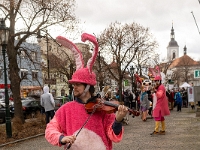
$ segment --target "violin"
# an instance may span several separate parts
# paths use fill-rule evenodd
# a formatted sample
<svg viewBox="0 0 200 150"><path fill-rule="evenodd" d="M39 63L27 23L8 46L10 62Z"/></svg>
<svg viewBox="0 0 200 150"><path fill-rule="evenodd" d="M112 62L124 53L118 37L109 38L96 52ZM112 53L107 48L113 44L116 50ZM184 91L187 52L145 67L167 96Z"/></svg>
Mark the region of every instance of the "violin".
<svg viewBox="0 0 200 150"><path fill-rule="evenodd" d="M117 101L106 101L99 98L94 97L95 99L95 101L92 97L91 102L89 99L89 102L85 104L85 110L90 114L89 116L78 132L77 131L76 138L80 132L87 123L92 115L97 111L101 111L105 112L109 114L111 113L115 113L116 112L119 105L119 102ZM141 112L133 110L127 107L129 112L136 116L139 116ZM69 143L66 149L69 149L71 146L71 144Z"/></svg>
<svg viewBox="0 0 200 150"><path fill-rule="evenodd" d="M101 111L105 112L109 114L111 113L115 113L117 111L119 104L119 102L117 101L106 101L99 98L97 98L96 101L92 101L85 104L85 109L88 113L92 113L94 110L97 111ZM135 116L139 116L140 114L140 112L135 110L133 110L127 107L129 112L131 113Z"/></svg>

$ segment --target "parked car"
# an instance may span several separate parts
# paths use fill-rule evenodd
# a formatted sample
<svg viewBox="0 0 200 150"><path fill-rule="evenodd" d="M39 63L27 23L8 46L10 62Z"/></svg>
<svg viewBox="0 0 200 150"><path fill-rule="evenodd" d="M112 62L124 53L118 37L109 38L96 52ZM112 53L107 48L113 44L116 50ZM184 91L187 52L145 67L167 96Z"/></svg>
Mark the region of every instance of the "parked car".
<svg viewBox="0 0 200 150"><path fill-rule="evenodd" d="M40 100L40 95L30 95L27 97L31 97L37 100Z"/></svg>
<svg viewBox="0 0 200 150"><path fill-rule="evenodd" d="M40 103L41 102L34 99L30 99L28 100L21 100L22 104L23 113L25 118L32 118L36 117L36 114L41 112L42 105L41 107ZM11 110L11 112L14 116L14 104L10 107Z"/></svg>
<svg viewBox="0 0 200 150"><path fill-rule="evenodd" d="M5 123L5 119L6 109L4 108L0 108L0 123Z"/></svg>
<svg viewBox="0 0 200 150"><path fill-rule="evenodd" d="M35 100L36 102L36 99L32 97L24 97L26 98L21 98L21 100Z"/></svg>
<svg viewBox="0 0 200 150"><path fill-rule="evenodd" d="M0 123L5 123L6 112L6 108L2 107L1 109L0 107ZM13 116L10 112L11 118L13 117Z"/></svg>
<svg viewBox="0 0 200 150"><path fill-rule="evenodd" d="M0 108L5 107L5 99L0 99ZM14 102L10 100L9 101L9 105L11 106Z"/></svg>

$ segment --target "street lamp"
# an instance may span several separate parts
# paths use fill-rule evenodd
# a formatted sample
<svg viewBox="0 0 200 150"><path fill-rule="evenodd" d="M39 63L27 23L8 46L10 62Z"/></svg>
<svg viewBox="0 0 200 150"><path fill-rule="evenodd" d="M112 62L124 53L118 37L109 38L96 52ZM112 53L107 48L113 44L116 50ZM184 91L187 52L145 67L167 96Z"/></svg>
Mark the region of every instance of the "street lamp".
<svg viewBox="0 0 200 150"><path fill-rule="evenodd" d="M134 87L133 89L134 85L133 80L134 73L134 69L136 69L132 66L131 65L130 70L131 79L132 85L131 83L132 87L132 92L134 92Z"/></svg>
<svg viewBox="0 0 200 150"><path fill-rule="evenodd" d="M37 41L40 42L41 42L41 38L46 38L47 46L47 67L48 79L47 84L48 82L48 86L50 89L50 82L49 79L50 81L50 76L49 63L49 45L47 44L49 44L47 32L46 30L46 35L44 36L41 35L40 30L38 30L37 35Z"/></svg>
<svg viewBox="0 0 200 150"><path fill-rule="evenodd" d="M5 25L5 20L2 18L1 17L0 24L0 41L2 48L2 52L4 64L4 78L5 86L4 84L5 93L6 115L5 119L6 121L6 130L7 138L13 137L12 136L11 120L10 113L9 103L8 90L7 79L6 64L6 60L5 56L6 52L6 48L8 43L9 31L9 27L8 29Z"/></svg>

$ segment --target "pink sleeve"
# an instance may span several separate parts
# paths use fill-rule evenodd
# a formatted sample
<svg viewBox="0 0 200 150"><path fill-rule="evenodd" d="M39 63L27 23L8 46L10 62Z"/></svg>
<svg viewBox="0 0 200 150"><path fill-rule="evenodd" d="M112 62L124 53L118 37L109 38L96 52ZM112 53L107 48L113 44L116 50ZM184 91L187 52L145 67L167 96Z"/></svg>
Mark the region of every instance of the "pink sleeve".
<svg viewBox="0 0 200 150"><path fill-rule="evenodd" d="M111 141L115 142L116 143L120 142L122 140L124 132L124 128L122 126L122 130L119 135L115 135L115 134L112 128L112 125L111 125L108 127L107 134Z"/></svg>
<svg viewBox="0 0 200 150"><path fill-rule="evenodd" d="M60 135L62 135L59 125L57 121L56 116L54 116L54 117L47 125L45 132L45 137L48 142L53 145L61 146L60 142L59 144L59 139Z"/></svg>
<svg viewBox="0 0 200 150"><path fill-rule="evenodd" d="M163 95L164 91L162 90L158 90L156 93L157 98L161 98Z"/></svg>

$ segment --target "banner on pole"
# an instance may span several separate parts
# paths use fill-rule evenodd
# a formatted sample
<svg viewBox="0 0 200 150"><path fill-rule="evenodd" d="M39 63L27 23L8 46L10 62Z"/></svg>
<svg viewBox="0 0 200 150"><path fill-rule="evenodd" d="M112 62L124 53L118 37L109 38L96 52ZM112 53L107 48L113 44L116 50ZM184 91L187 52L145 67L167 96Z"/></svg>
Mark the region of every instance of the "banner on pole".
<svg viewBox="0 0 200 150"><path fill-rule="evenodd" d="M188 91L188 102L194 102L194 87L188 87L187 91L188 89L187 93Z"/></svg>

